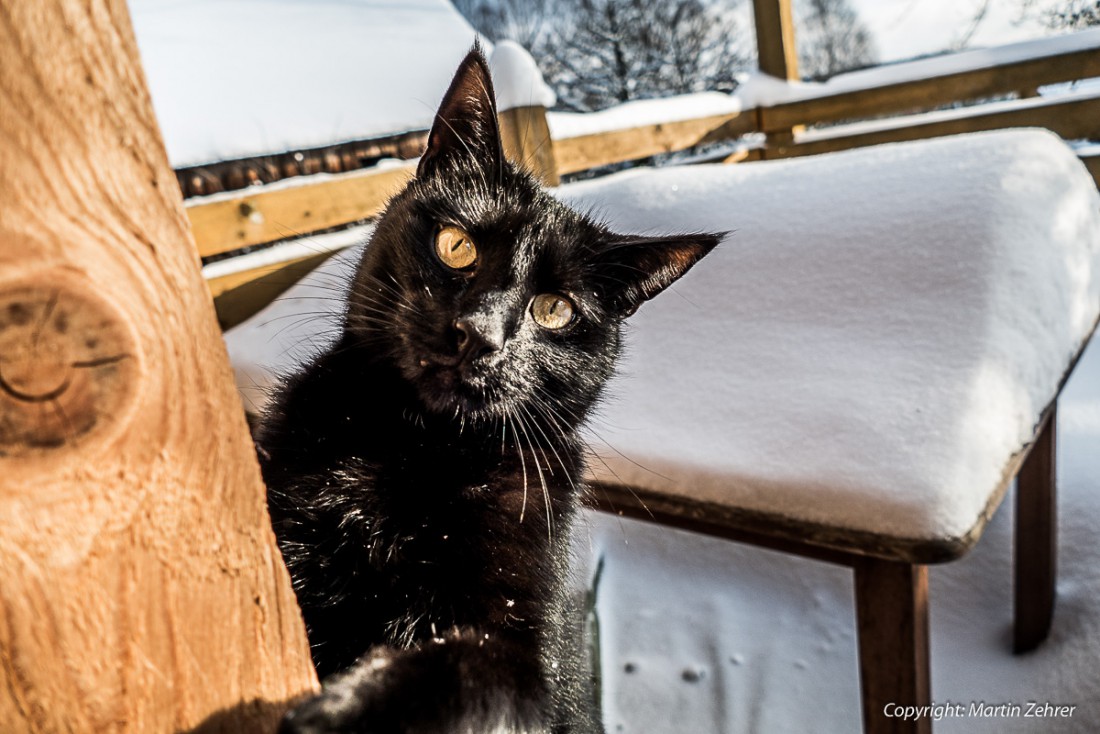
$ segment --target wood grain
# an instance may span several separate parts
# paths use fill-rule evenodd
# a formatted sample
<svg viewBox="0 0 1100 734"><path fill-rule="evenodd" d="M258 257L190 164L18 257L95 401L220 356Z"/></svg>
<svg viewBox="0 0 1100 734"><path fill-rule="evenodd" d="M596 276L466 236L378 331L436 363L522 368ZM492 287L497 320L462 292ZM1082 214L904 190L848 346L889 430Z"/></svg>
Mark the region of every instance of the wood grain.
<svg viewBox="0 0 1100 734"><path fill-rule="evenodd" d="M176 184L155 124L124 0L23 2L0 0L0 402L0 732L149 732L269 730L288 701L316 687L303 627L268 521L261 478Z"/></svg>

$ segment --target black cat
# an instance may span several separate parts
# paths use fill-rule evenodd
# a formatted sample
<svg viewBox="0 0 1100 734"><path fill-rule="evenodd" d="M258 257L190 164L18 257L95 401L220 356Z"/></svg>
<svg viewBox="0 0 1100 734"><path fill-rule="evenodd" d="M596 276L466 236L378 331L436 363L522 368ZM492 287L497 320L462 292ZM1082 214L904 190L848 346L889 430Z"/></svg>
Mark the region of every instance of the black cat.
<svg viewBox="0 0 1100 734"><path fill-rule="evenodd" d="M603 731L593 697L580 616L569 601L570 533L581 500L583 457L577 429L594 405L617 360L621 320L682 275L718 243L720 235L702 234L656 238L618 235L558 202L503 157L490 76L477 47L463 61L436 116L416 177L382 215L351 284L340 341L285 383L259 431L258 442L273 524L304 616L324 692L287 715L285 732L441 733L542 732L589 734Z"/></svg>

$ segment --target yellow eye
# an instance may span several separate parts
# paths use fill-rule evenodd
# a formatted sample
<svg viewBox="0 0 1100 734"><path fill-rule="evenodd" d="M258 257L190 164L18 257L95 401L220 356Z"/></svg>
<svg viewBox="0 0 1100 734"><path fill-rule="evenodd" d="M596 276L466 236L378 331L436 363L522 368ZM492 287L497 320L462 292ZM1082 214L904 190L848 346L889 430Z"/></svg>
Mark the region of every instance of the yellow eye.
<svg viewBox="0 0 1100 734"><path fill-rule="evenodd" d="M446 226L440 229L436 235L435 242L435 247L438 257L447 267L457 270L465 270L470 268L477 262L477 254L475 246L468 233L458 227Z"/></svg>
<svg viewBox="0 0 1100 734"><path fill-rule="evenodd" d="M572 303L564 297L556 294L540 294L533 299L531 306L531 312L534 319L537 323L545 328L555 330L563 328L572 322L574 314L574 308Z"/></svg>

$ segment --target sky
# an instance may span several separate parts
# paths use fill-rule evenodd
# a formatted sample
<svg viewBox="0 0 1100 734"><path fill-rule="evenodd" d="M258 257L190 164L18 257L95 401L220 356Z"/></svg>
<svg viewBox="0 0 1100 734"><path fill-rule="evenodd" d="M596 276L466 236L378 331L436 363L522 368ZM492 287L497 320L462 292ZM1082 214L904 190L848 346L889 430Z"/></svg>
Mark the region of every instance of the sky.
<svg viewBox="0 0 1100 734"><path fill-rule="evenodd" d="M985 0L849 0L873 34L881 62L896 61L939 51L954 44L965 32ZM988 11L970 41L970 47L989 46L1040 37L1052 33L1036 18L1045 10L1065 5L1064 0L988 0ZM1027 14L1021 13L1026 4L1031 8Z"/></svg>

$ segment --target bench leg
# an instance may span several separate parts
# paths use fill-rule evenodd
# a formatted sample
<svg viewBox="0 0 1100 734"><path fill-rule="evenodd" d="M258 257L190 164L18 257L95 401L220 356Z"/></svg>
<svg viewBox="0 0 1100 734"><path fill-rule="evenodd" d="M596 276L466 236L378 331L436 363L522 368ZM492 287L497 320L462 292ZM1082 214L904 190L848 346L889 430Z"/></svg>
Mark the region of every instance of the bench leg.
<svg viewBox="0 0 1100 734"><path fill-rule="evenodd" d="M1055 601L1056 549L1056 407L1052 407L1040 432L1017 476L1015 518L1014 652L1023 653L1034 649L1045 639L1050 629Z"/></svg>
<svg viewBox="0 0 1100 734"><path fill-rule="evenodd" d="M862 559L854 564L856 606L864 730L866 734L929 734L931 730L930 717L907 721L887 714L893 712L893 706L925 706L931 703L930 686L927 567L920 565L873 559Z"/></svg>

